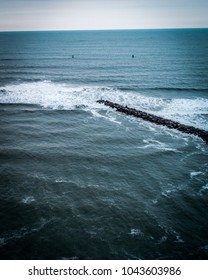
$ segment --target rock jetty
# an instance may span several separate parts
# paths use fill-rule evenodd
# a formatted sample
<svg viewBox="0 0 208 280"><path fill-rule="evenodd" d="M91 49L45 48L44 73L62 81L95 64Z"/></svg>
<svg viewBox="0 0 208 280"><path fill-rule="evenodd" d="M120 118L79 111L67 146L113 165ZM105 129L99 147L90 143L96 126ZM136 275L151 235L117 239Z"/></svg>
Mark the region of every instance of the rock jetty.
<svg viewBox="0 0 208 280"><path fill-rule="evenodd" d="M142 119L158 125L162 125L167 127L171 129L176 129L179 131L184 132L182 133L192 134L201 138L208 144L208 132L204 130L200 129L194 127L181 124L178 122L167 119L151 114L125 106L106 100L97 100L98 103L103 104L112 108L116 109L116 111L122 112L122 113Z"/></svg>

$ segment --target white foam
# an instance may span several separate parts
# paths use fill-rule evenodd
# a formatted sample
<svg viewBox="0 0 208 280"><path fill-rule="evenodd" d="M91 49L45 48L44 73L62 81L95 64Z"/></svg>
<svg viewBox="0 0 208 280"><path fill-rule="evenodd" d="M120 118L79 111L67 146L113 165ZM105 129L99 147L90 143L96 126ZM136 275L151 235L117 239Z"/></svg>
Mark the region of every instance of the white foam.
<svg viewBox="0 0 208 280"><path fill-rule="evenodd" d="M203 195L207 194L208 188L208 183L204 185L203 185L199 191L199 193L198 191L199 196L203 196Z"/></svg>
<svg viewBox="0 0 208 280"><path fill-rule="evenodd" d="M190 173L190 177L192 178L199 175L203 174L204 173L200 171L196 172L194 171Z"/></svg>
<svg viewBox="0 0 208 280"><path fill-rule="evenodd" d="M144 142L143 143L147 144L146 145L138 147L138 148L143 149L148 149L150 148L158 150L162 150L166 151L177 152L177 149L176 149L169 147L168 146L168 145L159 141L152 139L146 139L142 141Z"/></svg>
<svg viewBox="0 0 208 280"><path fill-rule="evenodd" d="M97 118L103 118L109 121L119 124L121 124L121 122L117 121L116 118L110 115L105 116L105 115L100 114L99 112L95 110L91 110L91 111L94 117L95 116Z"/></svg>
<svg viewBox="0 0 208 280"><path fill-rule="evenodd" d="M180 98L182 99L172 99L171 102L165 104L164 108L161 110L161 114L170 115L188 115L192 114L191 115L200 113L201 114L207 114L208 112L208 99L201 98L191 99L184 99Z"/></svg>
<svg viewBox="0 0 208 280"><path fill-rule="evenodd" d="M145 96L140 94L137 97L133 105L133 107L143 110L149 113L157 115L162 117L180 122L183 124L188 125L195 126L202 129L208 130L207 113L208 115L208 99L202 98L184 99L186 98L174 98L170 100Z"/></svg>
<svg viewBox="0 0 208 280"><path fill-rule="evenodd" d="M178 233L176 233L176 239L175 243L184 243L184 241Z"/></svg>
<svg viewBox="0 0 208 280"><path fill-rule="evenodd" d="M80 108L88 110L94 110L98 111L105 107L103 104L99 104L95 101L102 98L114 102L141 110L167 118L175 120L188 125L194 125L197 127L207 130L208 128L208 123L206 117L208 110L208 99L202 98L195 98L191 99L185 98L178 98L168 99L149 96L136 92L123 91L116 88L97 86L85 86L56 83L49 81L42 81L38 82L35 82L15 84L11 84L1 87L0 88L0 103L19 104L33 104L42 106L44 108L70 110L77 108ZM108 118L112 121L116 121L114 118ZM98 115L94 112L96 117L102 117ZM110 107L106 110L112 110Z"/></svg>
<svg viewBox="0 0 208 280"><path fill-rule="evenodd" d="M129 234L132 236L144 236L143 232L139 229L131 229Z"/></svg>
<svg viewBox="0 0 208 280"><path fill-rule="evenodd" d="M58 109L73 109L82 106L89 106L96 105L97 108L99 105L96 101L103 93L104 89L99 87L92 87L72 86L64 84L56 84L49 81L41 81L43 82L25 83L12 85L8 85L0 88L0 103L19 104L30 104L39 105L45 108ZM107 92L111 89L106 88L105 91Z"/></svg>
<svg viewBox="0 0 208 280"><path fill-rule="evenodd" d="M154 204L158 204L158 200L157 199L153 199L152 202Z"/></svg>
<svg viewBox="0 0 208 280"><path fill-rule="evenodd" d="M20 201L25 204L30 204L35 201L35 198L32 196L26 196L28 197L25 197Z"/></svg>
<svg viewBox="0 0 208 280"><path fill-rule="evenodd" d="M68 183L72 181L70 181L65 179L59 178L54 181L57 183Z"/></svg>
<svg viewBox="0 0 208 280"><path fill-rule="evenodd" d="M208 184L207 184L203 186L202 189L204 190L208 190Z"/></svg>

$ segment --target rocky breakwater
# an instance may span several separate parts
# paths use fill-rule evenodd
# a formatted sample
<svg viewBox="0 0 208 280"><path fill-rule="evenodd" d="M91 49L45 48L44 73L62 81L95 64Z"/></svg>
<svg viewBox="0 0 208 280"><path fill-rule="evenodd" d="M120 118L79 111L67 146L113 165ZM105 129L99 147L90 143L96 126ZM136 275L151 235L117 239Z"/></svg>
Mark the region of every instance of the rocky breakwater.
<svg viewBox="0 0 208 280"><path fill-rule="evenodd" d="M176 129L184 133L192 134L201 138L208 144L208 132L204 130L189 126L178 123L178 122L167 119L151 114L132 108L130 108L127 106L123 106L119 104L106 100L97 100L98 103L103 104L112 108L116 109L116 111L122 112L122 113L142 119L158 125L162 125L167 127L171 129Z"/></svg>

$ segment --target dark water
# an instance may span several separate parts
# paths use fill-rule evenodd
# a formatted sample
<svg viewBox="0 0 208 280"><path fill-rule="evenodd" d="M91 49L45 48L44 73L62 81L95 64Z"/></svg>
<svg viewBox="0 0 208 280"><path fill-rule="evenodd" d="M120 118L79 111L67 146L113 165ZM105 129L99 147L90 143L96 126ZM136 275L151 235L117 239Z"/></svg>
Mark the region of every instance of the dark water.
<svg viewBox="0 0 208 280"><path fill-rule="evenodd" d="M208 29L182 30L40 32L32 32L0 33L0 214L0 259L208 259L208 147L200 138L159 126L121 114L96 102L100 98L112 101L203 129L208 130Z"/></svg>

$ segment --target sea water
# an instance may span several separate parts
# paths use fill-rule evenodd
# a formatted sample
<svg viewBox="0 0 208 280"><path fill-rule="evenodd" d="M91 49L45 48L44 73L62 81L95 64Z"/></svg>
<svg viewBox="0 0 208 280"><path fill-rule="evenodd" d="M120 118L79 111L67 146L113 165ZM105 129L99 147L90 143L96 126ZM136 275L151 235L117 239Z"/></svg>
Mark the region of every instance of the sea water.
<svg viewBox="0 0 208 280"><path fill-rule="evenodd" d="M208 29L181 29L175 30L68 31L44 32L0 32L0 259L208 259L208 145L200 138L125 115L96 102L101 98L208 131Z"/></svg>

